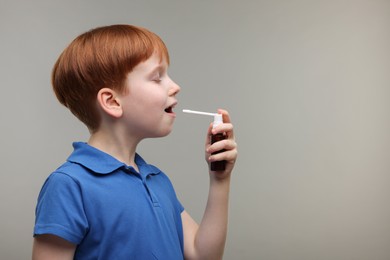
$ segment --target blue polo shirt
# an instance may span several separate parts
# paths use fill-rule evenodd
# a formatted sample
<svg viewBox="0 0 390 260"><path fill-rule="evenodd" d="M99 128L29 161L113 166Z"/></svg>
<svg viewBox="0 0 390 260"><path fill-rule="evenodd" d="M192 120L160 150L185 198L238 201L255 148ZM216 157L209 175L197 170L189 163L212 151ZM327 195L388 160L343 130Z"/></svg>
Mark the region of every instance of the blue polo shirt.
<svg viewBox="0 0 390 260"><path fill-rule="evenodd" d="M184 209L177 198L173 187L167 176L157 168L148 164L137 154L135 158L135 162L139 169L139 173L129 166L117 160L113 157L85 143L78 142L73 144L74 150L66 162L50 175L44 184L40 193L36 209L36 221L34 229L34 235L51 234L61 237L77 245L75 259L140 259L145 260L154 259L183 259L183 232L181 218L181 214Z"/></svg>

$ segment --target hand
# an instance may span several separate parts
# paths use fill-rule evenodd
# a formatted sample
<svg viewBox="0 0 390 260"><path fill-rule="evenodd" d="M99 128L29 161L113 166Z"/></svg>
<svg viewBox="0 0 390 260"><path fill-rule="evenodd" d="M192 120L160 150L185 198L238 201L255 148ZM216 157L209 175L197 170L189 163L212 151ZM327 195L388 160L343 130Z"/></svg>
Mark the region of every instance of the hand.
<svg viewBox="0 0 390 260"><path fill-rule="evenodd" d="M212 124L209 126L205 145L206 151L205 156L206 160L209 164L215 161L221 161L225 160L226 164L225 171L217 172L218 173L213 175L218 178L225 178L230 176L236 161L238 152L237 151L237 145L235 141L233 129L233 125L231 121L230 117L227 111L222 109L218 109L218 113L222 114L223 120L224 123L219 125L214 129L212 128ZM226 139L217 142L211 145L211 136L219 133L223 133L226 137ZM217 153L212 155L212 153L218 152L221 151L223 152Z"/></svg>

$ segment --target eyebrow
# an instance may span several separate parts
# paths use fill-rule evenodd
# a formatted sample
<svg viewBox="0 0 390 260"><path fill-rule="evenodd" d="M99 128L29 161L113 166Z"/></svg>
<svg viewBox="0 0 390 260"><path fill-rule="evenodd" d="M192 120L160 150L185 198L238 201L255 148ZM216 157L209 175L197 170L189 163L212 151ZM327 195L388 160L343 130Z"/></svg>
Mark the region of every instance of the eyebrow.
<svg viewBox="0 0 390 260"><path fill-rule="evenodd" d="M161 71L166 70L165 66L164 65L160 63L159 65L158 65L149 72L148 75L151 76L155 73Z"/></svg>

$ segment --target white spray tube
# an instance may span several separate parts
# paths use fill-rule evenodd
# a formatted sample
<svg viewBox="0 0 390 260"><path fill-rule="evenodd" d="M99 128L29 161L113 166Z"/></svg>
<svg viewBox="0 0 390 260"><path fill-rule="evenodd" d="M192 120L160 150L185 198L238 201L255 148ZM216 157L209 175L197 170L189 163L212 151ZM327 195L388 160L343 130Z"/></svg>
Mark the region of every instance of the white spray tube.
<svg viewBox="0 0 390 260"><path fill-rule="evenodd" d="M212 116L214 117L213 125L213 129L214 128L218 125L222 123L223 123L222 114L214 113L204 112L191 110L187 109L183 109L183 112L188 113L203 115Z"/></svg>

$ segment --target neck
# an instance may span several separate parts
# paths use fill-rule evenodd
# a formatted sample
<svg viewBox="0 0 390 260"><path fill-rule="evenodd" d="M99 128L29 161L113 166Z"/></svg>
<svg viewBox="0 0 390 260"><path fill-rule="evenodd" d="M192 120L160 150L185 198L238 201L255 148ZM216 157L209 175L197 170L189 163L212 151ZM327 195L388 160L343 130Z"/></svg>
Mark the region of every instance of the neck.
<svg viewBox="0 0 390 260"><path fill-rule="evenodd" d="M116 132L111 129L109 131L99 130L96 132L92 133L88 141L88 144L112 156L118 160L128 165L134 167L138 172L138 168L135 162L135 155L137 146L140 140L135 140L131 138L125 138L125 135Z"/></svg>

